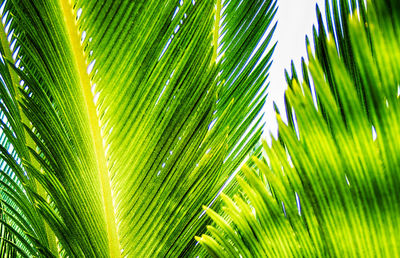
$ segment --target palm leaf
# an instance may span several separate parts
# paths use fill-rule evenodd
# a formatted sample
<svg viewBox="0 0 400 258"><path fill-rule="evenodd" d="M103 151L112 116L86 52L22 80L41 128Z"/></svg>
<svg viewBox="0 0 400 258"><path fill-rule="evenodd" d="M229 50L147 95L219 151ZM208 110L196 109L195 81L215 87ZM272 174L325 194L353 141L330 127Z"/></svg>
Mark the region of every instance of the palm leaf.
<svg viewBox="0 0 400 258"><path fill-rule="evenodd" d="M398 171L398 139L399 125L397 117L399 111L398 90L400 65L399 61L400 45L399 39L400 18L397 12L400 4L396 1L368 1L368 9L364 5L364 1L326 1L327 27L323 24L320 12L317 7L318 29L314 30L314 52L307 41L309 60L302 62L303 80L301 84L295 72L288 76L289 89L286 93L286 100L289 125L284 124L278 114L279 130L279 139L273 142L271 149L264 143L267 162L254 158L258 169L243 168L244 177L237 178L242 190L232 198L223 196L224 212L219 214L210 209L206 211L216 224L210 231L212 237L204 236L197 238L213 256L239 255L243 256L300 257L350 256L361 257L397 256L399 236L396 232L400 224L398 216L400 210L398 195L399 178Z"/></svg>
<svg viewBox="0 0 400 258"><path fill-rule="evenodd" d="M72 1L15 1L3 1L1 8L4 28L1 32L3 61L0 73L3 78L0 97L3 126L1 160L7 169L1 182L5 185L2 197L5 213L2 223L6 237L2 243L7 253L16 252L23 256L54 255L84 257L158 255L169 256L188 255L195 245L194 235L205 231L206 216L199 218L202 212L201 205L209 205L225 181L252 150L262 131L260 113L265 97L265 82L273 49L263 56L274 30L267 30L276 11L276 1L255 1L242 6L239 1L163 1ZM267 40L261 40L267 31Z"/></svg>

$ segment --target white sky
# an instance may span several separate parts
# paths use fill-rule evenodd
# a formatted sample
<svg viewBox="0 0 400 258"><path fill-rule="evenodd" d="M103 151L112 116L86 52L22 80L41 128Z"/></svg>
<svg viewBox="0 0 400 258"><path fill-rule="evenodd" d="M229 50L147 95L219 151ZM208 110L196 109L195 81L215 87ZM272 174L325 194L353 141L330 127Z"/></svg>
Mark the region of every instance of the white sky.
<svg viewBox="0 0 400 258"><path fill-rule="evenodd" d="M278 0L279 7L276 16L278 23L272 42L278 41L275 51L272 57L273 63L269 72L269 80L270 84L268 90L268 95L265 110L266 126L264 136L269 143L269 132L272 131L276 136L277 128L276 121L272 102L276 102L280 110L284 109L283 100L283 93L287 86L284 76L284 68L289 70L292 58L299 76L301 74L300 65L301 57L306 56L305 35L309 35L309 39L312 40L312 25L317 23L315 8L317 2L322 13L324 12L324 0Z"/></svg>

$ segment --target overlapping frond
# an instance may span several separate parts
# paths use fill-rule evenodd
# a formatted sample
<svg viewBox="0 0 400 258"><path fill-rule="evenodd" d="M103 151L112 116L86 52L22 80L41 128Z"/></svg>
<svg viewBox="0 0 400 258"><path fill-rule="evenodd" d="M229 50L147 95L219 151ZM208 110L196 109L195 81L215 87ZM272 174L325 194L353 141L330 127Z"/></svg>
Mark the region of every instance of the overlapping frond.
<svg viewBox="0 0 400 258"><path fill-rule="evenodd" d="M244 177L237 178L243 193L232 198L222 197L226 207L222 216L208 208L207 212L217 225L210 230L211 236L202 236L199 240L213 256L240 255L244 256L299 257L352 256L359 257L396 256L399 252L398 246L400 221L398 215L400 211L398 190L400 179L398 172L399 162L399 107L398 90L400 79L400 46L399 37L400 21L398 1L369 1L367 9L362 1L326 1L327 7L326 12L328 26L324 26L318 9L319 23L315 35L314 55L309 44L309 64L303 63L303 83L294 74L289 78L289 89L286 93L290 125L284 124L278 115L279 139L273 142L270 149L265 143L266 161L254 159L258 169L243 168ZM315 87L316 98L312 96Z"/></svg>
<svg viewBox="0 0 400 258"><path fill-rule="evenodd" d="M2 225L4 248L28 256L58 254L81 257L180 255L187 254L195 244L194 235L204 230L205 215L200 219L202 204L210 204L225 181L255 145L261 133L260 111L265 97L265 83L272 50L264 54L274 29L267 31L276 9L275 1L254 1L244 4L237 1L116 1L73 1L15 0L2 2L2 20L5 27L2 43L3 48L10 48L12 53L3 60L2 77L7 77L1 90L1 110L11 124L9 129L3 131L8 138L2 146L2 163L12 166L10 174L15 185L6 189L22 192L23 203L13 199L13 194L5 192L1 200L24 214L36 213L17 223L10 214ZM48 224L43 224L38 211ZM14 146L15 154L10 150L10 143ZM34 227L30 232L24 227ZM1 183L9 181L5 176ZM262 41L264 33L268 39ZM5 213L12 208L4 208Z"/></svg>

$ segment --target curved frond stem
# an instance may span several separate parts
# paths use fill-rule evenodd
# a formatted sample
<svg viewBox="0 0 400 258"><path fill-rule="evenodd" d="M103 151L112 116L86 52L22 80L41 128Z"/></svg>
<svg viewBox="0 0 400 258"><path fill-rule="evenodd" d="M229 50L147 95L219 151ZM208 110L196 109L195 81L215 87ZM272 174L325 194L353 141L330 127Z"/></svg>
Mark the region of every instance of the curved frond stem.
<svg viewBox="0 0 400 258"><path fill-rule="evenodd" d="M0 22L0 40L2 51L4 52L5 62L13 60L4 26L2 22ZM40 223L44 230L47 238L47 243L49 248L53 253L57 253L57 249L56 238L53 232L47 223L45 223L43 219L40 218ZM20 80L18 76L11 68L6 65L7 70L11 80L15 104L22 99L21 93L18 87ZM29 186L38 191L41 196L46 196L47 194L41 185L37 184L36 180L32 179L33 180L28 180ZM20 128L25 141L27 147L36 148L36 143L32 139L32 138L28 136L23 128ZM26 116L23 112L20 105L15 105L18 109L20 117L22 123L28 125L30 123ZM29 159L32 164L36 167L40 167L39 163L34 159L31 158L28 148L25 148L26 159ZM29 195L29 197L32 202L33 198ZM13 129L16 130L16 128Z"/></svg>
<svg viewBox="0 0 400 258"><path fill-rule="evenodd" d="M7 39L7 37L4 31L4 26L2 22L0 22L0 38L1 46L4 52L5 58L9 60L12 60L12 54L10 50L9 49L9 43ZM15 73L11 72L10 73L11 79L13 83L14 94L15 93L19 90L16 87L17 84L18 86L18 81L19 81L18 77ZM16 94L16 100L20 100L18 98L18 94Z"/></svg>

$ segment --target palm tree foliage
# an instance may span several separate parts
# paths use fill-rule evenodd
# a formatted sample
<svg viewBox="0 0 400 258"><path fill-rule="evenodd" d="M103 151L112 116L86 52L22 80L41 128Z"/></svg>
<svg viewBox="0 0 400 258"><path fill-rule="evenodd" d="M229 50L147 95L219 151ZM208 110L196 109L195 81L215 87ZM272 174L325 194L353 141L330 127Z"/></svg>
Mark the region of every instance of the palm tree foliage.
<svg viewBox="0 0 400 258"><path fill-rule="evenodd" d="M270 27L276 8L276 1L171 1L126 1L8 0L1 3L2 25L1 34L0 93L1 135L0 154L1 171L0 182L1 201L0 206L1 256L68 256L72 257L165 256L189 255L196 243L193 236L205 232L205 223L211 222L202 213L201 204L209 205L225 181L251 151L263 131L260 113L266 94L265 83L273 49L263 56L275 27Z"/></svg>
<svg viewBox="0 0 400 258"><path fill-rule="evenodd" d="M400 123L398 116L400 109L399 97L400 67L400 2L394 0L368 1L366 7L364 1L326 1L326 22L324 26L321 14L317 7L318 28L314 30L314 44L313 51L307 38L306 43L308 50L308 62L302 61L302 83L293 68L291 76L287 74L289 88L286 93L286 107L289 124L284 124L278 114L279 136L270 149L265 143L265 159L254 158L255 166L245 166L242 170L243 176L236 178L241 190L228 191L222 197L224 208L219 213L207 208L207 213L216 224L209 226L209 234L197 238L212 256L273 257L396 257L399 253L400 200L398 192L400 183L399 168L399 141Z"/></svg>

